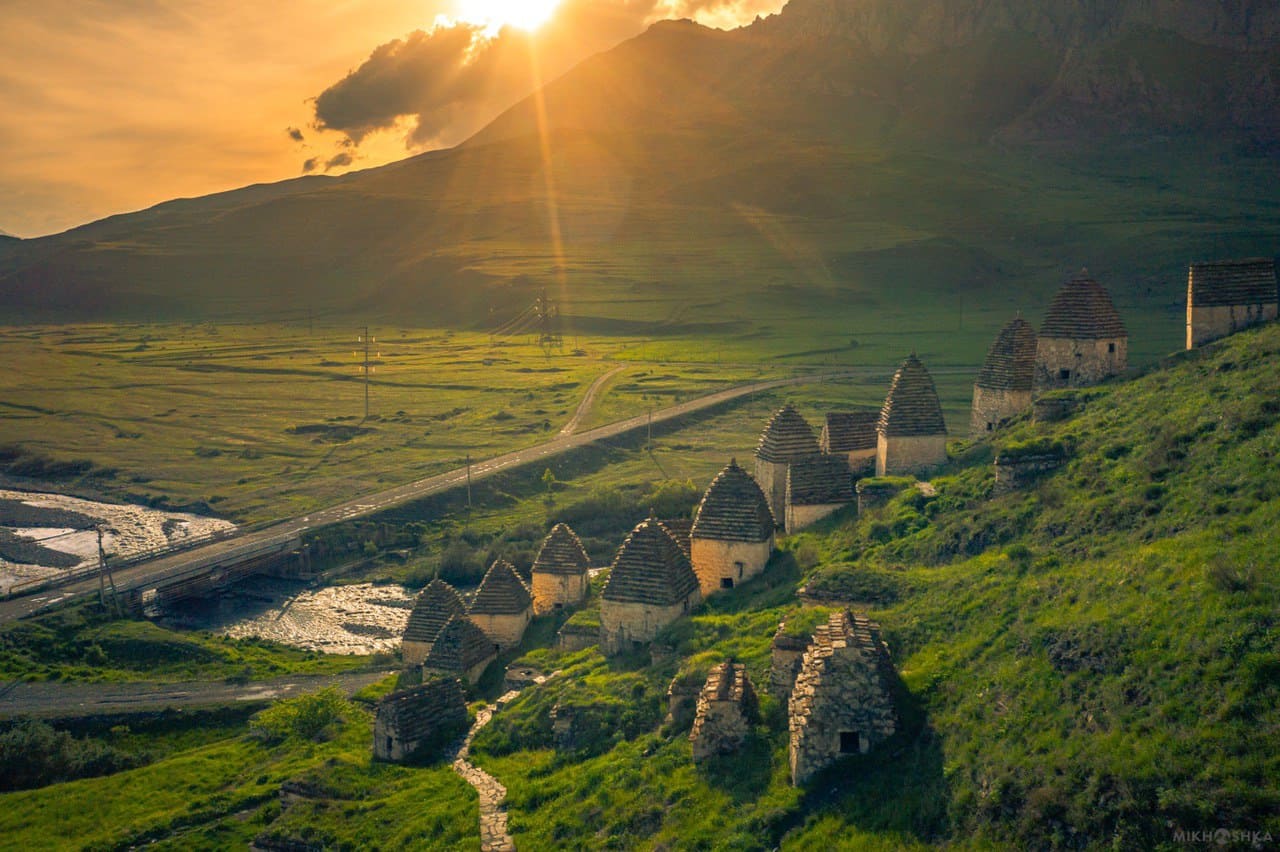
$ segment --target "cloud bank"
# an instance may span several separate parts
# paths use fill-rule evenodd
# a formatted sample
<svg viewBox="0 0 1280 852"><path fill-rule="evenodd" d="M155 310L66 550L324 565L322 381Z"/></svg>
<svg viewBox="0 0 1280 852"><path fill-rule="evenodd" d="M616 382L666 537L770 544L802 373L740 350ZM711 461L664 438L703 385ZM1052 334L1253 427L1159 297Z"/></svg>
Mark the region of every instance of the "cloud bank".
<svg viewBox="0 0 1280 852"><path fill-rule="evenodd" d="M491 36L483 25L464 22L446 23L379 45L362 64L315 97L315 128L342 133L351 144L359 145L371 134L381 131L403 132L405 148L415 150L452 145L470 136L505 108L531 93L541 82L553 79L584 59L637 34L656 20L687 17L711 26L733 26L750 21L754 15L777 12L781 0L565 0L552 19L533 35L507 26Z"/></svg>

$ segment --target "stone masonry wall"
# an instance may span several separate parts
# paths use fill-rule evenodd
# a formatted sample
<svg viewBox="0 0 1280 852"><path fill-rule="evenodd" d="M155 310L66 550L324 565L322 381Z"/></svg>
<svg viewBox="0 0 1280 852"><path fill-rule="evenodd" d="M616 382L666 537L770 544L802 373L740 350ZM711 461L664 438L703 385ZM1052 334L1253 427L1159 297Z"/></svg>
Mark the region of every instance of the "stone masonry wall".
<svg viewBox="0 0 1280 852"><path fill-rule="evenodd" d="M1036 455L1026 456L1013 460L1005 460L998 457L994 463L995 481L994 492L998 494L1026 487L1032 483L1044 473L1061 467L1065 462L1064 456L1059 453L1046 453Z"/></svg>
<svg viewBox="0 0 1280 852"><path fill-rule="evenodd" d="M401 647L403 660L406 665L420 665L426 658L430 651L432 643L422 642L410 640L404 640Z"/></svg>
<svg viewBox="0 0 1280 852"><path fill-rule="evenodd" d="M1095 340L1077 340L1041 337L1038 342L1035 384L1038 389L1088 386L1097 384L1109 377L1123 372L1127 367L1127 338L1119 338ZM1066 378L1061 372L1066 371Z"/></svg>
<svg viewBox="0 0 1280 852"><path fill-rule="evenodd" d="M504 650L518 645L531 619L531 612L527 610L522 613L507 615L472 614L468 617L497 645Z"/></svg>
<svg viewBox="0 0 1280 852"><path fill-rule="evenodd" d="M884 668L888 660L860 645L851 636L835 635L825 627L815 633L813 643L807 651L788 702L790 739L789 757L793 784L799 784L844 754L866 752L896 731L897 719Z"/></svg>
<svg viewBox="0 0 1280 852"><path fill-rule="evenodd" d="M1187 306L1187 325L1186 348L1192 349L1219 338L1228 336L1253 325L1277 319L1277 306L1274 302L1249 305L1208 306Z"/></svg>
<svg viewBox="0 0 1280 852"><path fill-rule="evenodd" d="M946 435L914 436L890 436L880 435L878 442L876 476L891 476L923 473L946 462Z"/></svg>
<svg viewBox="0 0 1280 852"><path fill-rule="evenodd" d="M700 761L717 754L728 754L740 748L750 731L751 725L757 715L758 704L753 687L743 665L727 661L712 670L698 698L695 717L690 737L694 762Z"/></svg>
<svg viewBox="0 0 1280 852"><path fill-rule="evenodd" d="M755 473L754 477L766 497L775 519L784 519L785 503L786 487L788 464L768 462L755 458Z"/></svg>
<svg viewBox="0 0 1280 852"><path fill-rule="evenodd" d="M554 574L545 572L535 572L532 576L533 611L535 615L542 615L553 611L558 604L565 608L577 606L585 599L587 588L587 578L585 574L577 575Z"/></svg>
<svg viewBox="0 0 1280 852"><path fill-rule="evenodd" d="M971 412L970 432L973 437L998 429L1002 423L1030 408L1032 403L1032 394L1031 390L1019 391L1003 389L992 389L975 386Z"/></svg>
<svg viewBox="0 0 1280 852"><path fill-rule="evenodd" d="M769 690L772 694L784 700L789 698L796 678L802 665L804 652L809 647L810 637L791 637L784 633L785 623L780 625L771 645L771 671Z"/></svg>
<svg viewBox="0 0 1280 852"><path fill-rule="evenodd" d="M772 536L767 542L734 542L695 538L691 540L691 562L698 577L701 593L704 598L723 589L722 580L729 579L736 585L762 573L772 553L773 541Z"/></svg>
<svg viewBox="0 0 1280 852"><path fill-rule="evenodd" d="M600 614L601 629L600 636L601 650L608 655L621 653L633 650L633 643L649 643L663 627L688 614L699 599L696 590L683 602L667 606L602 600Z"/></svg>
<svg viewBox="0 0 1280 852"><path fill-rule="evenodd" d="M817 522L839 510L846 504L841 503L797 506L789 505L787 509L787 516L786 529L790 534L803 529Z"/></svg>
<svg viewBox="0 0 1280 852"><path fill-rule="evenodd" d="M572 651L581 650L598 644L600 631L598 627L589 627L566 623L557 634L557 649L563 651Z"/></svg>
<svg viewBox="0 0 1280 852"><path fill-rule="evenodd" d="M875 448L850 451L847 454L851 473L856 477L869 476L874 475L877 452Z"/></svg>

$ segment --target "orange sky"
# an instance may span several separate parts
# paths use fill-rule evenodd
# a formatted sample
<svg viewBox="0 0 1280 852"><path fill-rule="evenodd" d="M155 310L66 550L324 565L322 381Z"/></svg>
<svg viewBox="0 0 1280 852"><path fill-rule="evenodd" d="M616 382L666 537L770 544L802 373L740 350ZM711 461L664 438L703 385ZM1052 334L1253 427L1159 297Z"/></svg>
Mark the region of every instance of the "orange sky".
<svg viewBox="0 0 1280 852"><path fill-rule="evenodd" d="M345 90L347 114L367 87L334 86L355 70L351 84L373 76L375 57L412 44L430 47L437 41L430 32L438 17L457 13L452 0L284 0L257 4L236 0L8 0L0 38L0 231L27 237L56 232L91 220L176 198L302 175L305 162L317 173L367 167L460 140L523 94L524 81L493 74L481 93L435 93L452 101L438 111L431 96L400 92L421 112L365 132L343 128L319 132L314 99L331 87ZM691 16L708 25L732 26L781 8L782 0L564 0L544 36L555 48L542 64L555 75L589 55L636 33L654 19ZM404 85L431 85L444 76L425 66Z"/></svg>

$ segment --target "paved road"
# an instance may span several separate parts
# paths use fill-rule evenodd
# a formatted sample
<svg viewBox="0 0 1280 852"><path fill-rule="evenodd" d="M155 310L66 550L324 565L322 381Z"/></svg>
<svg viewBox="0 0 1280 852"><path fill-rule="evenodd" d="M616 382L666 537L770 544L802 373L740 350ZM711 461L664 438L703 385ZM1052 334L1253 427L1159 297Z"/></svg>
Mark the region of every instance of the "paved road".
<svg viewBox="0 0 1280 852"><path fill-rule="evenodd" d="M265 528L115 571L113 577L118 588L137 588L190 569L197 564L274 541L289 540L309 530L372 514L405 503L465 485L468 470L463 467L281 522ZM647 423L659 423L704 410L756 392L792 385L813 383L862 372L853 369L738 385L659 410L570 435L558 435L549 441L472 464L470 475L474 481L511 468L549 458L580 447L645 427ZM98 593L98 578L90 577L55 589L0 602L0 623L7 623L61 603Z"/></svg>
<svg viewBox="0 0 1280 852"><path fill-rule="evenodd" d="M148 711L169 707L186 708L273 700L314 692L335 683L349 695L396 672L378 671L334 675L290 676L239 685L217 681L185 682L165 684L151 683L99 683L21 682L0 683L0 718L23 716L68 718L82 716Z"/></svg>

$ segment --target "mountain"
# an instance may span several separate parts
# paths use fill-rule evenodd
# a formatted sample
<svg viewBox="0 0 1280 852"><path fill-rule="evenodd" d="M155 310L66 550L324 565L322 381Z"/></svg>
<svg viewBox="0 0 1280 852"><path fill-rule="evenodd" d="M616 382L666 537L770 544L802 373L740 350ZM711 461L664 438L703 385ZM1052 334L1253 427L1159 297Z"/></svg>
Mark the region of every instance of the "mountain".
<svg viewBox="0 0 1280 852"><path fill-rule="evenodd" d="M1276 2L1160 0L1064 0L964 2L960 0L794 0L780 13L730 33L670 21L587 61L498 117L464 144L340 178L311 177L164 204L53 236L0 247L0 302L8 314L32 319L282 316L306 310L475 326L494 324L529 304L539 287L553 286L580 330L678 331L716 322L749 333L762 332L761 316L826 319L837 334L914 313L903 301L902 281L925 306L965 299L993 313L975 321L995 328L1015 307L1033 307L1082 263L1106 277L1121 302L1157 322L1160 342L1177 340L1177 299L1188 260L1274 253L1280 217L1268 188L1280 181L1274 147L1279 136L1280 16Z"/></svg>

